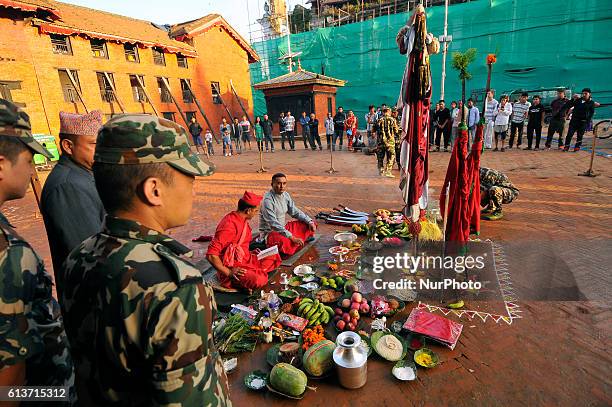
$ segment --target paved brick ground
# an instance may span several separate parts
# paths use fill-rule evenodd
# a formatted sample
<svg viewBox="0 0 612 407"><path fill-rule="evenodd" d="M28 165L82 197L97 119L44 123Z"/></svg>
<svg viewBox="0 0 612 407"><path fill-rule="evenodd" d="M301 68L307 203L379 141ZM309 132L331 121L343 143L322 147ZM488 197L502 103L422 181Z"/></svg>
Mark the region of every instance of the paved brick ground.
<svg viewBox="0 0 612 407"><path fill-rule="evenodd" d="M334 381L317 383L319 390L305 398L310 405L348 404L395 405L612 405L610 357L612 311L610 307L611 221L612 172L609 158L597 157L595 167L601 174L596 178L578 177L588 166L589 152L565 153L554 151L531 152L511 150L504 153L485 152L481 164L505 171L521 191L516 203L507 206L502 221L482 223L482 237L502 242L524 317L511 325L464 321L465 330L455 351L440 349L443 365L430 371L419 371L419 380L409 384L396 382L390 374L391 364L372 360L369 365L369 382L363 389L355 391L341 390ZM264 154L269 173L257 174L257 154L250 152L233 158L213 157L219 171L214 176L197 181L194 215L189 224L172 232L174 236L194 248L198 257L206 246L190 242L192 237L212 233L219 218L233 207L245 188L263 193L268 187L271 174L279 170L288 174L290 190L295 200L310 214L329 209L340 202L365 212L382 207L400 207L397 179L379 178L374 158L345 151L335 154L336 177L324 172L329 167L328 152L299 151ZM42 220L37 218L33 196L29 193L24 200L6 205L3 210L50 265L50 257ZM232 375L232 396L238 406L255 403L294 404L269 395L256 395L245 390L240 381L247 371L265 366L263 352L240 357L240 369ZM430 179L437 197L450 153L431 153ZM335 227L323 226L322 233L331 233Z"/></svg>

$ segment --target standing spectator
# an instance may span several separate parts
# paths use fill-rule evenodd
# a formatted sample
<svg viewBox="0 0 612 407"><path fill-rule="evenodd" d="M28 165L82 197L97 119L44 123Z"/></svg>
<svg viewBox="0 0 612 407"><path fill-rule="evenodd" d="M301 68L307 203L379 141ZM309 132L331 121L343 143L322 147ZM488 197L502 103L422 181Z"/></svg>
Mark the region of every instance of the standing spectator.
<svg viewBox="0 0 612 407"><path fill-rule="evenodd" d="M458 128L460 123L467 119L468 111L467 107L463 108L463 102L459 100L455 115L453 119L452 125L453 127L451 135L451 141L450 145L452 150L455 141L458 136Z"/></svg>
<svg viewBox="0 0 612 407"><path fill-rule="evenodd" d="M237 117L234 117L232 123L230 127L231 137L236 147L236 153L241 155L242 151L242 145L241 141L242 133L242 128Z"/></svg>
<svg viewBox="0 0 612 407"><path fill-rule="evenodd" d="M330 113L329 112L325 121L326 136L327 144L327 149L331 149L333 137L334 137L334 123L331 112Z"/></svg>
<svg viewBox="0 0 612 407"><path fill-rule="evenodd" d="M451 129L451 114L449 109L445 107L445 103L444 100L440 100L439 103L438 121L435 141L436 147L436 151L440 151L441 137L442 135L444 138L444 151L448 151Z"/></svg>
<svg viewBox="0 0 612 407"><path fill-rule="evenodd" d="M343 106L338 107L336 115L334 117L334 136L332 146L332 150L335 150L336 140L339 139L339 150L342 150L343 139L344 131L345 127L346 115L343 111Z"/></svg>
<svg viewBox="0 0 612 407"><path fill-rule="evenodd" d="M563 134L565 123L565 118L566 106L568 100L565 96L565 90L561 89L557 91L557 98L551 103L552 113L548 129L547 138L545 145L547 149L551 149L551 144L555 133L559 132L559 149L562 149L564 144L563 139Z"/></svg>
<svg viewBox="0 0 612 407"><path fill-rule="evenodd" d="M310 117L308 117L305 111L301 113L303 114L300 118L300 123L302 127L302 134L304 146L305 149L308 149L308 145L310 141L310 127L309 123L310 121Z"/></svg>
<svg viewBox="0 0 612 407"><path fill-rule="evenodd" d="M263 139L264 141L263 129L261 125L261 119L258 115L255 120L254 129L255 137L258 148L258 151L262 152L263 150Z"/></svg>
<svg viewBox="0 0 612 407"><path fill-rule="evenodd" d="M388 106L384 103L378 108L377 113L377 122L385 116L384 113L384 111L387 107Z"/></svg>
<svg viewBox="0 0 612 407"><path fill-rule="evenodd" d="M523 92L520 97L518 101L514 103L512 109L513 111L511 119L511 123L509 144L509 148L512 149L514 144L515 134L517 134L516 141L517 139L516 146L518 149L522 143L522 136L524 125L525 119L527 119L529 111L531 104L527 100L528 94L525 92Z"/></svg>
<svg viewBox="0 0 612 407"><path fill-rule="evenodd" d="M295 117L291 115L291 111L287 111L287 114L285 118L285 131L289 144L291 151L295 151Z"/></svg>
<svg viewBox="0 0 612 407"><path fill-rule="evenodd" d="M480 120L480 113L478 108L474 104L473 99L469 98L467 103L468 105L468 121L467 126L468 124L469 138L470 144L472 144L474 140L476 128L477 125Z"/></svg>
<svg viewBox="0 0 612 407"><path fill-rule="evenodd" d="M591 92L590 88L584 88L582 91L582 97L578 99L573 99L566 104L567 112L572 107L571 119L569 125L568 132L565 141L564 151L568 151L574 134L577 133L577 140L573 152L579 151L582 143L582 139L588 125L594 114L594 103L591 97Z"/></svg>
<svg viewBox="0 0 612 407"><path fill-rule="evenodd" d="M393 106L391 115L395 120L397 124L397 129L396 127L394 142L395 140L395 159L397 164L398 170L401 170L400 156L401 150L401 137L402 133L401 124L401 117L397 108Z"/></svg>
<svg viewBox="0 0 612 407"><path fill-rule="evenodd" d="M430 152L435 142L435 135L438 123L438 117L440 109L440 107L439 103L435 103L435 109L432 108L431 112L430 110L430 127L428 144L430 148Z"/></svg>
<svg viewBox="0 0 612 407"><path fill-rule="evenodd" d="M323 150L322 149L321 139L319 135L319 122L314 112L310 114L310 119L309 123L310 129L310 142L312 150L315 151L316 149L315 143L317 143L319 147L319 150Z"/></svg>
<svg viewBox="0 0 612 407"><path fill-rule="evenodd" d="M264 137L266 152L268 152L268 141L270 145L270 150L273 154L275 150L274 146L272 134L273 126L273 122L269 118L265 113L263 119L260 124L262 128Z"/></svg>
<svg viewBox="0 0 612 407"><path fill-rule="evenodd" d="M195 114L191 119L189 126L189 131L192 137L194 144L196 148L196 152L199 152L201 148L203 153L204 153L203 141L201 135L202 131L202 127L200 125L196 120Z"/></svg>
<svg viewBox="0 0 612 407"><path fill-rule="evenodd" d="M366 129L367 133L368 147L373 147L376 143L375 133L375 129L377 121L374 105L370 105L368 108L368 112L365 116Z"/></svg>
<svg viewBox="0 0 612 407"><path fill-rule="evenodd" d="M531 150L532 148L533 133L536 132L536 137L535 150L539 150L539 148L541 137L542 127L544 123L544 107L540 102L541 98L537 95L533 97L533 104L530 105L528 112L528 119L527 132L528 146L525 150Z"/></svg>
<svg viewBox="0 0 612 407"><path fill-rule="evenodd" d="M456 101L452 101L451 104L450 110L451 116L451 124L452 122L451 132L450 145L452 150L453 142L457 136L458 127L460 122L459 109Z"/></svg>
<svg viewBox="0 0 612 407"><path fill-rule="evenodd" d="M285 132L286 126L286 120L284 112L280 112L279 121L278 119L280 137L281 139L281 146L282 150L285 150L285 144L286 130Z"/></svg>
<svg viewBox="0 0 612 407"><path fill-rule="evenodd" d="M208 154L210 155L214 155L213 142L213 136L210 130L211 129L207 129L205 133L205 139L207 144Z"/></svg>
<svg viewBox="0 0 612 407"><path fill-rule="evenodd" d="M501 151L504 152L505 150L504 145L507 134L509 120L512 113L512 105L508 101L508 95L502 95L499 104L497 113L495 117L494 123L495 143L495 147L494 151L498 151L498 142L501 138Z"/></svg>
<svg viewBox="0 0 612 407"><path fill-rule="evenodd" d="M231 139L231 126L227 122L226 118L224 117L220 126L220 132L223 142L223 153L225 157L231 157L233 153L233 149Z"/></svg>
<svg viewBox="0 0 612 407"><path fill-rule="evenodd" d="M485 138L485 148L492 148L492 142L494 130L494 122L496 113L498 109L499 103L494 97L494 93L493 89L488 91L485 103L485 108L483 113L485 118L486 130L484 140Z"/></svg>
<svg viewBox="0 0 612 407"><path fill-rule="evenodd" d="M248 143L249 149L250 150L252 150L251 143L250 135L251 131L251 124L250 122L245 115L242 116L242 120L240 123L241 129L241 133L242 141L246 149L246 143Z"/></svg>
<svg viewBox="0 0 612 407"><path fill-rule="evenodd" d="M352 150L354 140L357 134L358 122L357 118L354 114L352 110L349 109L348 116L345 123L346 127L347 138L348 150Z"/></svg>

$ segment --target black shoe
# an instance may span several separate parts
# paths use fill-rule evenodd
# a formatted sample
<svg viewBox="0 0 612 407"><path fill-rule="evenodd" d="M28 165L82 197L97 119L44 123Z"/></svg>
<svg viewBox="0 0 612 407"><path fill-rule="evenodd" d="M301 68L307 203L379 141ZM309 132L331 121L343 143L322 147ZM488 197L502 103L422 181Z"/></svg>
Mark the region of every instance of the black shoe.
<svg viewBox="0 0 612 407"><path fill-rule="evenodd" d="M524 150L532 150L532 148L531 147L528 147L524 148Z"/></svg>

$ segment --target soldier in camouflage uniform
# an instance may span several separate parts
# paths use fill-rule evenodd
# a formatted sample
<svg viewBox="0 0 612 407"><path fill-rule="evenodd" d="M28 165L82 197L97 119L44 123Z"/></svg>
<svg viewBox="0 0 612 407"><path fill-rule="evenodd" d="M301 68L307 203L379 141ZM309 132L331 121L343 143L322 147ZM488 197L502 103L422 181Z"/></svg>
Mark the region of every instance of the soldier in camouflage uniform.
<svg viewBox="0 0 612 407"><path fill-rule="evenodd" d="M395 159L395 138L397 133L399 133L399 129L397 121L391 116L389 108L385 108L383 111L384 115L378 122L377 129L377 152L378 166L380 174L384 176L394 178L394 176L391 172ZM387 161L385 165L384 161L385 156L387 157Z"/></svg>
<svg viewBox="0 0 612 407"><path fill-rule="evenodd" d="M72 402L75 398L73 365L58 303L52 296L52 278L46 271L43 262L28 243L18 235L5 217L0 213L0 386L15 385L40 386L66 386ZM28 115L6 100L0 99L0 207L6 201L24 198L33 169L32 163L33 153L39 153L51 159L51 154L33 139Z"/></svg>
<svg viewBox="0 0 612 407"><path fill-rule="evenodd" d="M64 296L66 326L75 359L77 393L82 404L97 406L231 406L227 380L219 354L213 342L212 325L216 310L212 289L203 281L202 274L188 259L191 254L189 249L162 232L186 223L191 213L195 176L211 175L214 169L190 151L185 130L174 122L146 114L116 115L99 130L94 160L93 172L100 197L108 214L102 231L86 240L71 252L63 267L65 285Z"/></svg>
<svg viewBox="0 0 612 407"><path fill-rule="evenodd" d="M502 209L502 204L507 204L512 202L518 195L519 191L510 181L506 175L499 171L484 167L480 167L481 206L484 208L481 212L483 219L490 220L495 220L499 219L503 216Z"/></svg>
<svg viewBox="0 0 612 407"><path fill-rule="evenodd" d="M400 160L401 152L401 139L402 129L400 125L401 121L401 117L399 116L399 112L397 108L393 106L392 111L392 116L398 124L397 132L395 134L395 157L398 169L399 171L401 168Z"/></svg>

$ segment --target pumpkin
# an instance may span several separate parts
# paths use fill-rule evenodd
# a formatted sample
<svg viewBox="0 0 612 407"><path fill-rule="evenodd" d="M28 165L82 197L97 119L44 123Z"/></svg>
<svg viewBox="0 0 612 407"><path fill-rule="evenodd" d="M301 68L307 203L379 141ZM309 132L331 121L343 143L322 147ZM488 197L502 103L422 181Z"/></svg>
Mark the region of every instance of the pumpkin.
<svg viewBox="0 0 612 407"><path fill-rule="evenodd" d="M301 395L305 392L307 383L307 378L304 372L289 364L285 363L278 363L273 368L269 377L270 383L273 388L281 393L294 397L297 397Z"/></svg>
<svg viewBox="0 0 612 407"><path fill-rule="evenodd" d="M302 363L303 361L303 366L307 373L313 376L322 376L333 368L334 365L333 360L333 353L336 347L332 341L325 339L314 344L304 353Z"/></svg>

